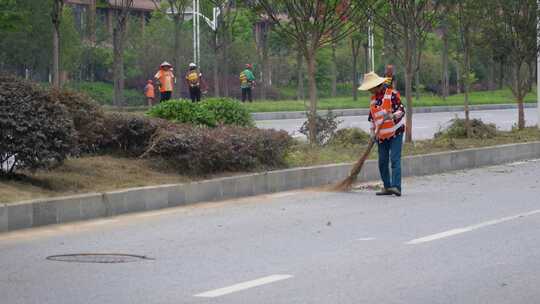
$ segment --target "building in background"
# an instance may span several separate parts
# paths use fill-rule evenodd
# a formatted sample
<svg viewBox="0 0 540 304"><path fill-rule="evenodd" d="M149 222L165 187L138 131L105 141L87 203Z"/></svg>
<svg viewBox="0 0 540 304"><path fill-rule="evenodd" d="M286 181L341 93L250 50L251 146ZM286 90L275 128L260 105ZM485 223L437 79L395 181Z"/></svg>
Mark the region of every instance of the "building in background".
<svg viewBox="0 0 540 304"><path fill-rule="evenodd" d="M106 25L107 31L112 37L112 35L114 24L113 25L114 20L115 6L118 1L112 0L66 0L66 4L71 7L74 16L75 24L80 33L85 33L88 24L88 20L91 12L91 6L95 5L96 10L95 21ZM134 0L131 14L135 18L140 19L140 23L143 28L150 17L151 12L156 9L156 2L152 0Z"/></svg>

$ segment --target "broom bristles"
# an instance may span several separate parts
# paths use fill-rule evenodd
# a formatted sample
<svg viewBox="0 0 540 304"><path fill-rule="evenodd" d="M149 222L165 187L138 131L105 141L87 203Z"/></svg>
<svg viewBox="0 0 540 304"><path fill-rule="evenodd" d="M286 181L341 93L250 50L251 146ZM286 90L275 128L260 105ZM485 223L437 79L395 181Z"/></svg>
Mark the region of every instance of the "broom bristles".
<svg viewBox="0 0 540 304"><path fill-rule="evenodd" d="M331 188L333 191L346 192L350 191L354 182L356 181L357 177L361 170L365 161L369 155L374 144L374 140L370 140L370 141L366 150L362 156L354 165L350 172L349 176L340 182L336 184Z"/></svg>

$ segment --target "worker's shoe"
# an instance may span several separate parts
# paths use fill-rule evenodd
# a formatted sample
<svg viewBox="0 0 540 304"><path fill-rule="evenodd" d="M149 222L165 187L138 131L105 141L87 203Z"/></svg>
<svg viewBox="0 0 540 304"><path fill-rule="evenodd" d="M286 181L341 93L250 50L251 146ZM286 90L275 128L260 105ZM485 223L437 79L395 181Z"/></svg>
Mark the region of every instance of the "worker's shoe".
<svg viewBox="0 0 540 304"><path fill-rule="evenodd" d="M386 188L384 188L380 191L376 192L376 195L379 196L388 195L392 195L393 193Z"/></svg>
<svg viewBox="0 0 540 304"><path fill-rule="evenodd" d="M391 187L386 190L389 192L391 193L389 194L393 194L399 197L401 196L401 192L398 188L394 187Z"/></svg>

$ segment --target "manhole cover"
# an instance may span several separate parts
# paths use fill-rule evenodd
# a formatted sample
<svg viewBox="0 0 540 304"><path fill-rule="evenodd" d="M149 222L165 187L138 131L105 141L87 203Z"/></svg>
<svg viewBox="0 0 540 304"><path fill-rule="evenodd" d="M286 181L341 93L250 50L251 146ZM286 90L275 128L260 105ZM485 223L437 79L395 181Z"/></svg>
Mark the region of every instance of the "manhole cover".
<svg viewBox="0 0 540 304"><path fill-rule="evenodd" d="M47 257L48 260L55 261L69 262L84 263L124 263L137 262L143 260L152 260L154 259L144 256L128 254L94 253L76 253L78 254L73 254L55 255Z"/></svg>

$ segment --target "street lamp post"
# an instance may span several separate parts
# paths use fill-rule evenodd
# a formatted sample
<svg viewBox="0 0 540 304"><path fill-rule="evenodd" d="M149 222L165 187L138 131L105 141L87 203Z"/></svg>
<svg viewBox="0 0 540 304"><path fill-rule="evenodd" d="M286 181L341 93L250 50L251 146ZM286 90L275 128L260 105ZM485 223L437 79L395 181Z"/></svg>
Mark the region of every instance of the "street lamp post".
<svg viewBox="0 0 540 304"><path fill-rule="evenodd" d="M369 61L371 67L370 71L374 71L375 66L374 65L374 43L373 26L373 22L371 17L370 16L368 23L368 47L370 60Z"/></svg>
<svg viewBox="0 0 540 304"><path fill-rule="evenodd" d="M217 31L218 21L217 19L221 11L216 7L213 8L213 19L211 20L207 17L200 13L200 0L192 0L192 11L185 14L192 14L193 30L193 62L199 66L200 64L200 17L202 17L208 25L213 31Z"/></svg>

